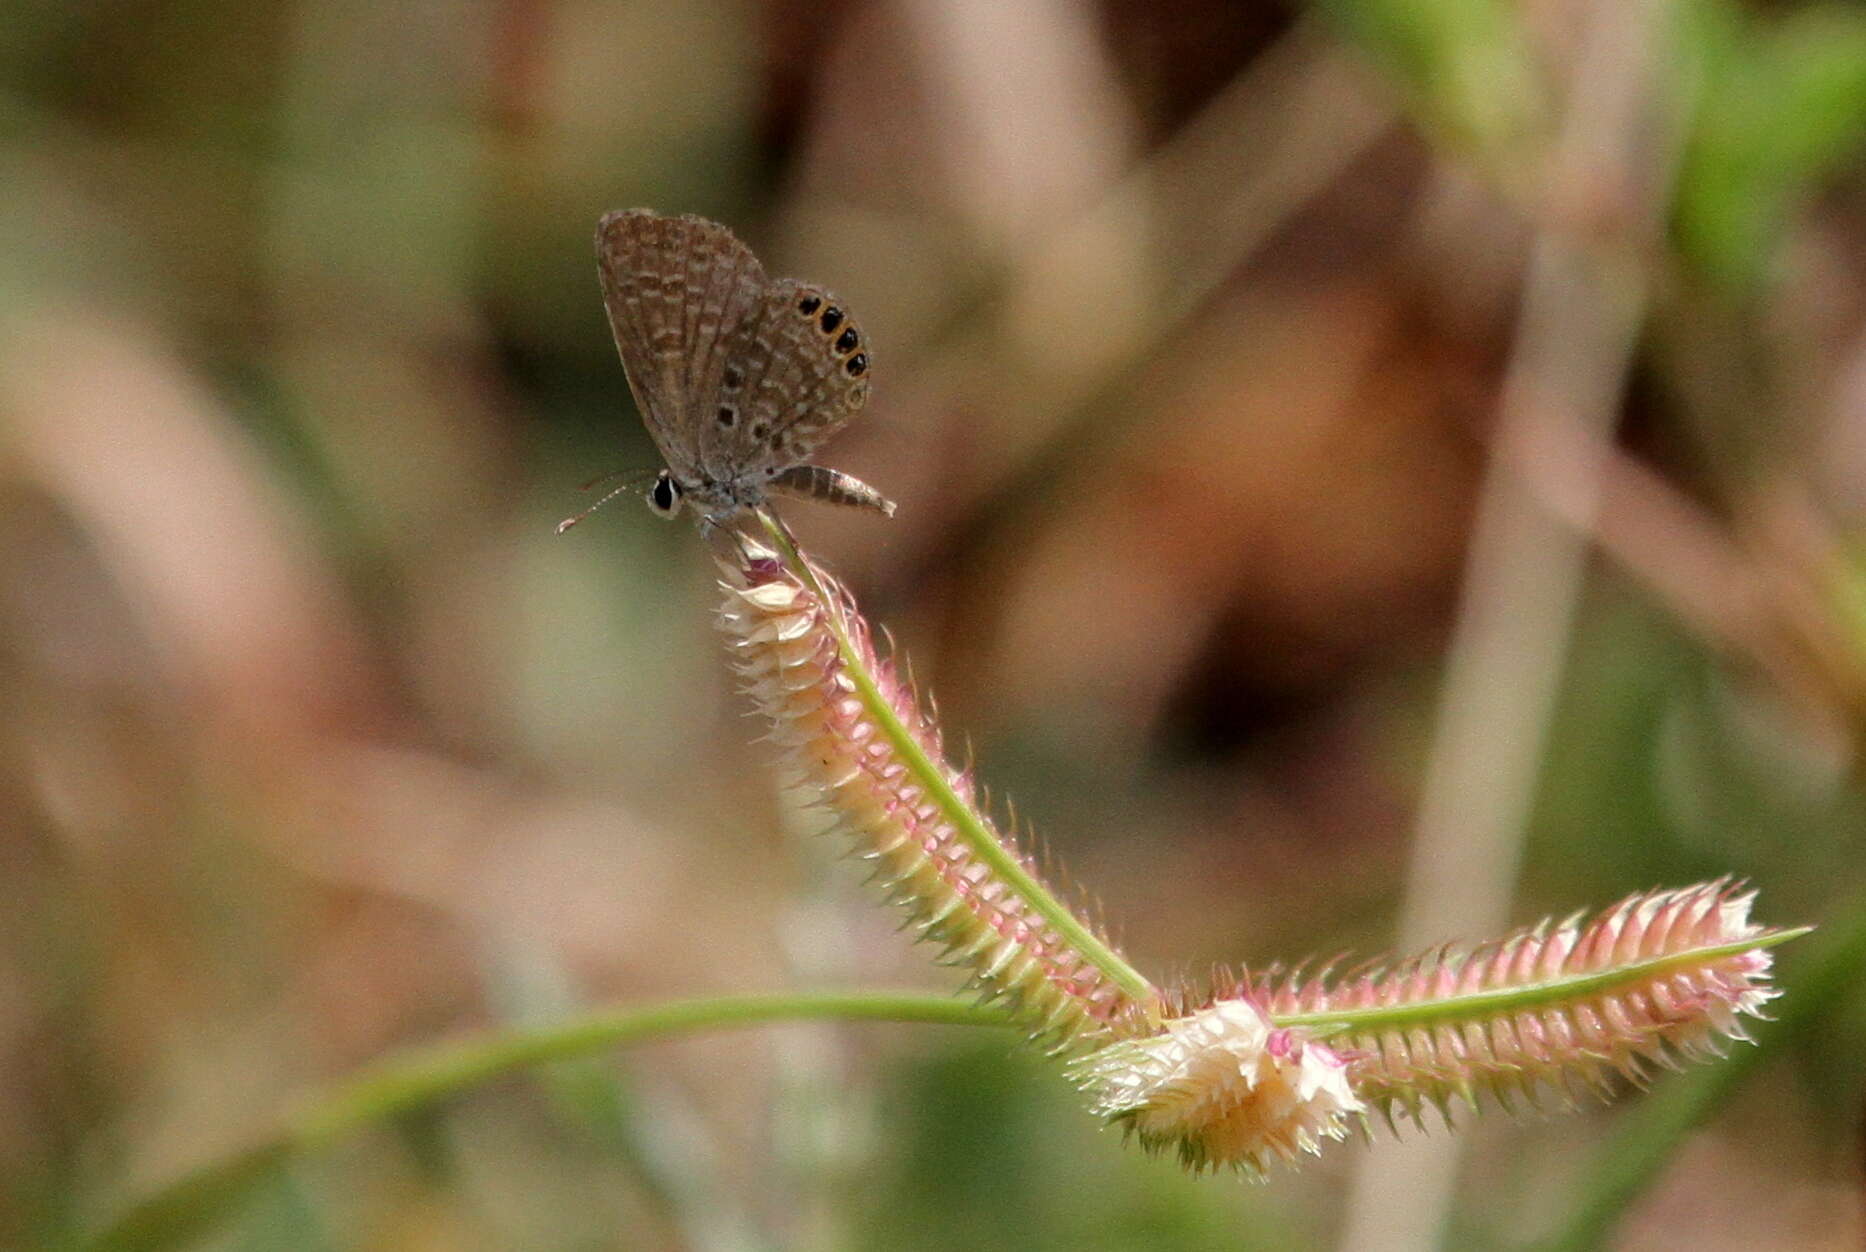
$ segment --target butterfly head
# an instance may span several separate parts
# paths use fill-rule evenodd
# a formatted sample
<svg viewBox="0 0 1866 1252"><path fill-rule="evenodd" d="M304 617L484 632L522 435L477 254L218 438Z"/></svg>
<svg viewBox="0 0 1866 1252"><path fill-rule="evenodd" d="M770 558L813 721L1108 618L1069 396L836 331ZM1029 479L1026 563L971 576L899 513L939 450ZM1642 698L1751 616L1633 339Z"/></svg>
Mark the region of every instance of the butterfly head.
<svg viewBox="0 0 1866 1252"><path fill-rule="evenodd" d="M665 468L658 474L646 495L648 506L658 516L671 520L679 513L683 497L682 487Z"/></svg>

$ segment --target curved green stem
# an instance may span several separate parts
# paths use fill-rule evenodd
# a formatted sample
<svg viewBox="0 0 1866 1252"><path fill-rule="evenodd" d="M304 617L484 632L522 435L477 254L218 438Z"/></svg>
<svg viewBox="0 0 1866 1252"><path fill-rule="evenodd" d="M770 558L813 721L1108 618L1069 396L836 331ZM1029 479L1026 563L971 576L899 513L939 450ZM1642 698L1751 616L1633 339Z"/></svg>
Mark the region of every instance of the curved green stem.
<svg viewBox="0 0 1866 1252"><path fill-rule="evenodd" d="M302 1102L274 1134L236 1153L193 1170L130 1207L82 1246L96 1250L156 1249L175 1245L222 1215L293 1158L319 1150L351 1132L471 1090L489 1080L531 1066L677 1034L777 1022L819 1019L1000 1026L1012 1024L1005 1013L927 994L873 992L800 992L782 994L717 997L598 1012L551 1026L510 1030L414 1049L373 1066Z"/></svg>
<svg viewBox="0 0 1866 1252"><path fill-rule="evenodd" d="M866 713L879 725L921 788L980 860L990 867L996 880L1012 890L1061 935L1076 953L1089 962L1137 1004L1149 1004L1157 998L1157 989L1025 869L980 815L952 786L944 769L928 755L916 736L904 725L870 673L841 618L783 523L767 510L759 509L755 514L793 574L805 584L825 608L825 618L834 634L845 672L853 679Z"/></svg>
<svg viewBox="0 0 1866 1252"><path fill-rule="evenodd" d="M1598 971L1547 979L1522 985L1375 1007L1273 1015L1276 1026L1302 1028L1321 1038L1347 1031L1374 1033L1400 1028L1428 1026L1441 1021L1462 1022L1574 1001L1645 981L1673 968L1706 963L1750 951L1772 947L1812 932L1808 926L1760 934L1714 946L1700 947Z"/></svg>

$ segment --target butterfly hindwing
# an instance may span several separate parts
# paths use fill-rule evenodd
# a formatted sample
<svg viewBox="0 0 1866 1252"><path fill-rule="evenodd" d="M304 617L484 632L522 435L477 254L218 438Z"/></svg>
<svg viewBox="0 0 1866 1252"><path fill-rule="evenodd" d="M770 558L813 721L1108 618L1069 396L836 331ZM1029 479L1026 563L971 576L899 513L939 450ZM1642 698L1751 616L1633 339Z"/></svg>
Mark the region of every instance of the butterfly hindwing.
<svg viewBox="0 0 1866 1252"><path fill-rule="evenodd" d="M868 360L864 338L834 297L820 288L787 278L770 283L762 302L736 335L732 360L744 368L738 416L721 448L723 460L733 474L744 474L761 465L769 476L803 461L815 447L846 424L866 401Z"/></svg>

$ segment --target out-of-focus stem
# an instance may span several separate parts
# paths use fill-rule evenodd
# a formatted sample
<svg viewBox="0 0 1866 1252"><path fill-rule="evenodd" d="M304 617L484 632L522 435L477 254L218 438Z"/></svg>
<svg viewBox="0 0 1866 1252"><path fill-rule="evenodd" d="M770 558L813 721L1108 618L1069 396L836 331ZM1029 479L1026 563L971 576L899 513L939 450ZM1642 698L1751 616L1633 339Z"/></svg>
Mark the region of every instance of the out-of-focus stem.
<svg viewBox="0 0 1866 1252"><path fill-rule="evenodd" d="M941 373L916 384L926 390L946 387L1025 323L1043 325L1046 339L1069 345L1069 369L1054 368L1050 352L1013 354L1003 361L994 403L1023 413L1022 428L1045 433L1007 465L986 467L977 498L957 524L925 539L929 547L905 561L888 583L890 597L933 581L929 571L979 551L992 536L1028 523L1080 466L1091 463L1128 432L1128 422L1147 409L1127 397L1147 361L1184 332L1189 319L1287 224L1393 128L1398 116L1358 56L1344 49L1318 13L1308 13L1154 152L1107 188L1099 202L1033 236L981 307L968 302L958 312L939 354ZM1071 286L1081 274L1107 271L1139 279L1117 302L1127 315L1111 314L1109 292L1086 304ZM1109 248L1133 249L1142 240L1148 250L1110 263ZM1035 372L1032 360L1053 366Z"/></svg>
<svg viewBox="0 0 1866 1252"><path fill-rule="evenodd" d="M937 996L882 992L797 992L684 1000L594 1013L550 1026L498 1032L468 1040L414 1049L354 1076L304 1103L275 1135L189 1172L128 1209L83 1246L95 1252L157 1249L176 1246L224 1215L288 1160L329 1146L349 1133L478 1088L488 1080L532 1066L682 1033L798 1020L856 1020L1009 1026L1009 1015Z"/></svg>
<svg viewBox="0 0 1866 1252"><path fill-rule="evenodd" d="M1548 414L1557 414L1606 443L1616 421L1646 296L1639 251L1651 237L1671 181L1670 119L1659 115L1665 87L1657 51L1670 6L1663 0L1592 3L1547 188L1558 208L1534 241L1489 469L1482 487L1408 875L1400 943L1410 949L1448 934L1486 934L1505 920L1584 571L1588 535L1601 484L1597 457L1552 466L1566 498L1562 521L1524 487L1524 468L1545 461L1551 448L1575 445L1545 438ZM1461 1140L1443 1136L1368 1157L1356 1180L1343 1247L1406 1250L1436 1247L1455 1181Z"/></svg>

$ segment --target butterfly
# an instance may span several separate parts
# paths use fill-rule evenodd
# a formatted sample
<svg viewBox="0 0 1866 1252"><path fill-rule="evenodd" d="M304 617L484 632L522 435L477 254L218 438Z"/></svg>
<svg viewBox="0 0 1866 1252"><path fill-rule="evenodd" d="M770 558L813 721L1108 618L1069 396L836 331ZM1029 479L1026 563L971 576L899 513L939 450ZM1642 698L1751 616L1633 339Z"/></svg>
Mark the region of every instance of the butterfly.
<svg viewBox="0 0 1866 1252"><path fill-rule="evenodd" d="M691 507L708 529L762 504L770 493L797 496L894 514L895 504L855 477L806 461L813 449L848 423L868 399L871 357L864 335L842 304L825 289L791 279L771 279L748 247L721 224L693 215L666 216L641 208L605 214L597 227L596 244L603 299L636 406L665 463L645 495L652 510L668 519Z"/></svg>

